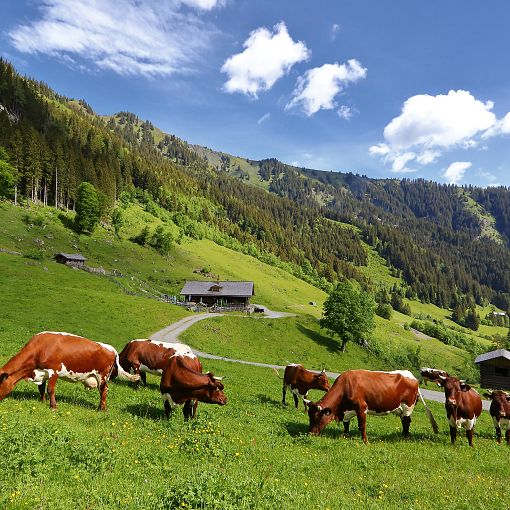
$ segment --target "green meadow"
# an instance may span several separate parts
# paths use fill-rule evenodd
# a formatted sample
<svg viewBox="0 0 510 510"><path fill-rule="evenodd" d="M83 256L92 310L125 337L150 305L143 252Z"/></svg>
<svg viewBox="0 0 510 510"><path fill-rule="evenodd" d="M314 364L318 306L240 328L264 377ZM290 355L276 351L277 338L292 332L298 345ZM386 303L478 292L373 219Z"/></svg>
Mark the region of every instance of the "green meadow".
<svg viewBox="0 0 510 510"><path fill-rule="evenodd" d="M0 450L5 463L0 475L0 508L9 510L172 509L387 509L427 509L433 507L455 509L507 508L507 446L495 443L492 421L484 411L475 430L475 448L469 448L464 435L451 447L443 405L430 404L441 430L434 436L421 404L417 404L408 440L401 439L398 417L368 417L368 446L363 444L353 421L351 438L342 437L340 426L333 422L320 437L307 436L308 419L301 409L281 405L281 381L272 370L203 359L204 369L226 376L227 406L199 405L196 421L185 423L180 408L165 420L157 378L149 376L149 385L135 392L126 382L111 382L106 412L98 413L99 392L61 381L56 384L57 410L52 413L47 403L40 403L36 386L22 381L0 405ZM34 333L44 330L69 331L122 348L129 339L144 337L189 314L184 309L149 298L158 292L178 287L183 279L193 277L193 269L207 264L223 278L254 279L257 302L298 315L282 319L259 319L240 316L219 317L197 323L180 337L193 346L216 354L272 363L302 362L309 367L340 371L349 368L400 368L418 360L459 372L470 360L465 352L431 339L419 339L403 327L407 317L396 313L390 321L378 318L373 343L379 350L368 351L349 343L345 354L338 352L338 343L317 326L324 294L301 281L250 258L202 240L177 245L169 257L162 257L151 248L142 248L102 227L90 237L75 235L49 208L37 212L48 218L43 225L28 225L21 220L27 210L0 208L0 248L28 253L35 249L42 251L42 260L0 253L0 365L9 359ZM91 264L121 270L123 277L96 276L57 264L50 259L55 251L84 251ZM313 400L320 398L321 392L310 392Z"/></svg>

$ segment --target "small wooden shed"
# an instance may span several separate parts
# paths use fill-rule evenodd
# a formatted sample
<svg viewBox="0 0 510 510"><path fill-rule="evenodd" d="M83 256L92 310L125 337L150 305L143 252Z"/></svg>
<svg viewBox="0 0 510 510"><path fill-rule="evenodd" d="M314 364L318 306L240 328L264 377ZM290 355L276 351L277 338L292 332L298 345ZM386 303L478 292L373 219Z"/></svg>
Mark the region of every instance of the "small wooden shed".
<svg viewBox="0 0 510 510"><path fill-rule="evenodd" d="M475 364L479 365L480 373L480 382L482 387L489 389L497 389L506 390L510 389L510 351L503 349L499 349L478 356L475 360Z"/></svg>
<svg viewBox="0 0 510 510"><path fill-rule="evenodd" d="M187 281L182 289L180 294L185 297L185 301L190 302L201 303L209 306L216 305L223 305L248 306L250 299L254 294L254 282L230 281L218 281L214 282L200 281Z"/></svg>
<svg viewBox="0 0 510 510"><path fill-rule="evenodd" d="M86 259L83 255L79 254L75 254L57 253L53 258L59 263L71 265L79 267L84 267Z"/></svg>

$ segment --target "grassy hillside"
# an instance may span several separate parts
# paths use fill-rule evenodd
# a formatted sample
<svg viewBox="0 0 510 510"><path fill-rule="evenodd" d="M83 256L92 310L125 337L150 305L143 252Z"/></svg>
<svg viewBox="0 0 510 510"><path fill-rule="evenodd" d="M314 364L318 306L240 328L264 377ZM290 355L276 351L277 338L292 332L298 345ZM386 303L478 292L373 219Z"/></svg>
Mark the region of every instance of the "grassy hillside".
<svg viewBox="0 0 510 510"><path fill-rule="evenodd" d="M281 407L281 382L270 370L203 360L204 368L229 377L225 381L229 403L224 407L200 405L196 421L185 424L180 409L167 421L163 419L163 410L156 377L149 376L149 386L136 392L122 382L111 382L106 413L97 413L98 393L64 382L57 383L57 412L39 402L36 386L23 381L0 405L0 448L9 466L0 473L0 507L5 509L80 510L199 508L223 510L251 509L340 508L390 509L440 506L482 508L506 504L506 449L496 445L491 419L485 412L477 425L474 450L462 436L455 448L451 447L443 405L431 404L441 432L433 436L421 404L414 413L410 440L400 439L400 421L394 417L368 419L369 446L363 445L354 425L351 439L341 437L338 424L331 424L319 438L307 436L307 415L291 406ZM149 298L126 295L112 279L70 269L49 260L52 250L86 248L91 262L140 275L140 279L156 275L153 285L164 287L162 278L181 278L189 268L208 260L227 274L252 275L261 280L257 297L262 301L273 292L276 305L291 303L294 308L314 294L264 266L250 258L201 241L182 245L167 260L152 250L115 237L103 228L87 240L67 230L60 220L51 220L52 210L36 211L49 217L44 226L27 226L20 218L26 211L1 208L0 213L0 248L43 251L42 262L0 252L0 363L4 362L40 329L70 331L122 347L130 338L143 337L187 314L184 310ZM298 361L339 370L354 366L384 368L384 360L350 344L345 355L338 354L336 343L319 331L315 317L302 314L287 319L219 318L201 323L185 333L186 342L222 354L276 362ZM394 321L378 320L376 341L399 354L421 344L423 358L454 367L463 363L463 353L431 341L418 342L398 324L406 318L395 313ZM450 483L452 472L465 482L462 491ZM273 286L295 290L296 298L273 291ZM435 468L423 476L423 462ZM318 399L322 393L312 391L311 398Z"/></svg>

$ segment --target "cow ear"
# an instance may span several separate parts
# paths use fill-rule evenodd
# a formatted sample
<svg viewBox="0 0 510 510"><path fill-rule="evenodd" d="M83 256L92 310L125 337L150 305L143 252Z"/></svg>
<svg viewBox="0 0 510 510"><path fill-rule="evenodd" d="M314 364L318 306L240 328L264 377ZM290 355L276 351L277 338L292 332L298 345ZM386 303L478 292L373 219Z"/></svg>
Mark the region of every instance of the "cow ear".
<svg viewBox="0 0 510 510"><path fill-rule="evenodd" d="M4 382L8 377L8 374L4 372L5 373L0 374L0 384Z"/></svg>
<svg viewBox="0 0 510 510"><path fill-rule="evenodd" d="M468 384L464 383L461 383L461 391L466 392L470 390L471 388Z"/></svg>
<svg viewBox="0 0 510 510"><path fill-rule="evenodd" d="M325 416L330 416L332 414L332 410L329 408L325 408L322 410L322 414Z"/></svg>
<svg viewBox="0 0 510 510"><path fill-rule="evenodd" d="M483 396L489 399L493 399L493 395L492 392L490 393L486 393L482 394L485 395Z"/></svg>

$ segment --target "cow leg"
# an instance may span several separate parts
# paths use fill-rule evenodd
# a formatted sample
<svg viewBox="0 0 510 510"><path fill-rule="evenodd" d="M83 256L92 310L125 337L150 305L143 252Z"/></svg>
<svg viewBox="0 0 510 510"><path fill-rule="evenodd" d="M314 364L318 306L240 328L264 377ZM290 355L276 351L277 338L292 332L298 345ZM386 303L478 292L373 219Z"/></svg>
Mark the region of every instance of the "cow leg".
<svg viewBox="0 0 510 510"><path fill-rule="evenodd" d="M402 424L402 433L403 437L407 437L409 436L409 432L411 421L411 417L409 416L404 416L401 418Z"/></svg>
<svg viewBox="0 0 510 510"><path fill-rule="evenodd" d="M466 436L468 440L469 446L473 447L473 440L474 430L473 428L471 429L467 429L466 432Z"/></svg>
<svg viewBox="0 0 510 510"><path fill-rule="evenodd" d="M187 400L184 405L183 408L184 421L188 421L192 414L192 400Z"/></svg>
<svg viewBox="0 0 510 510"><path fill-rule="evenodd" d="M457 433L457 428L454 426L450 426L450 430L451 444L455 444Z"/></svg>
<svg viewBox="0 0 510 510"><path fill-rule="evenodd" d="M294 402L295 404L295 408L298 409L299 400L298 396L294 393L293 394Z"/></svg>
<svg viewBox="0 0 510 510"><path fill-rule="evenodd" d="M497 442L500 443L501 443L502 433L501 434L501 429L498 425L495 429L496 430L496 434ZM508 430L507 431L508 433Z"/></svg>
<svg viewBox="0 0 510 510"><path fill-rule="evenodd" d="M146 377L146 373L142 371L143 372L139 372L140 376L140 380L143 385L146 386L147 384Z"/></svg>
<svg viewBox="0 0 510 510"><path fill-rule="evenodd" d="M350 425L350 420L348 421L343 421L344 430L344 434L345 436L349 436L350 435L349 431Z"/></svg>
<svg viewBox="0 0 510 510"><path fill-rule="evenodd" d="M57 406L56 404L55 393L55 389L56 383L58 379L58 375L53 375L49 378L48 382L47 391L50 398L50 409L55 410Z"/></svg>
<svg viewBox="0 0 510 510"><path fill-rule="evenodd" d="M284 383L282 390L282 404L285 405L286 405L286 386Z"/></svg>
<svg viewBox="0 0 510 510"><path fill-rule="evenodd" d="M506 433L505 431L505 436L507 444L508 445L510 445L510 428L507 428Z"/></svg>
<svg viewBox="0 0 510 510"><path fill-rule="evenodd" d="M44 402L46 399L45 391L46 389L46 381L43 381L38 387L39 392L40 394L40 398L41 402Z"/></svg>
<svg viewBox="0 0 510 510"><path fill-rule="evenodd" d="M306 400L308 396L308 392L304 395L303 396L304 412L307 413L308 409L308 407L305 400Z"/></svg>
<svg viewBox="0 0 510 510"><path fill-rule="evenodd" d="M366 408L363 408L358 411L356 411L358 426L361 432L363 441L367 445L368 441L366 433Z"/></svg>
<svg viewBox="0 0 510 510"><path fill-rule="evenodd" d="M102 380L99 387L100 397L100 402L98 410L102 411L106 410L106 402L108 391L108 385L106 380Z"/></svg>
<svg viewBox="0 0 510 510"><path fill-rule="evenodd" d="M171 404L166 400L164 402L165 417L168 419L170 417L172 410Z"/></svg>
<svg viewBox="0 0 510 510"><path fill-rule="evenodd" d="M192 417L193 418L197 417L196 416L197 409L198 405L198 400L194 400L193 402Z"/></svg>

